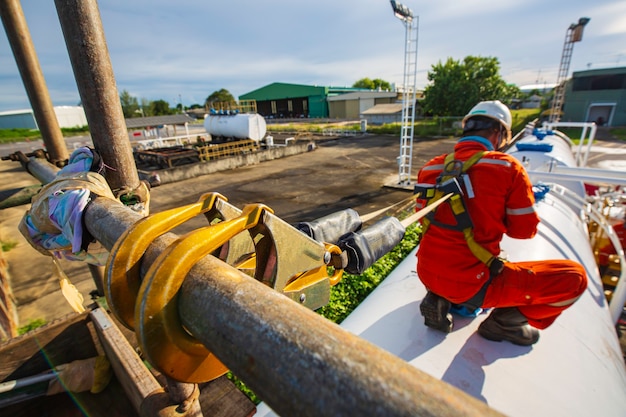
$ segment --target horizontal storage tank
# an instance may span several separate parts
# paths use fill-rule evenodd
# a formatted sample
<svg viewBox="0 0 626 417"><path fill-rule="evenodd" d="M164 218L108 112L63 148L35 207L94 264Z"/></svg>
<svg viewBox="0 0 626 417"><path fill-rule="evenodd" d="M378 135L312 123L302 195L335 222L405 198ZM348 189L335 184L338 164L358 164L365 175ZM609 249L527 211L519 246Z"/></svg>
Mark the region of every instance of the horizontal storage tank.
<svg viewBox="0 0 626 417"><path fill-rule="evenodd" d="M578 180L568 180L558 179L556 180L549 175L541 176L542 171L548 173L554 170L558 167L576 167L577 163L572 151L571 141L559 132L554 132L541 129L535 129L532 134L525 136L514 145L508 153L517 159L522 162L531 175L531 179L533 183L542 182L555 182L569 189L569 190L582 197L585 193L584 185L582 181Z"/></svg>
<svg viewBox="0 0 626 417"><path fill-rule="evenodd" d="M212 137L216 137L238 139L249 139L259 141L264 138L267 129L265 120L260 114L237 114L233 115L208 115L204 121L204 126L206 130Z"/></svg>

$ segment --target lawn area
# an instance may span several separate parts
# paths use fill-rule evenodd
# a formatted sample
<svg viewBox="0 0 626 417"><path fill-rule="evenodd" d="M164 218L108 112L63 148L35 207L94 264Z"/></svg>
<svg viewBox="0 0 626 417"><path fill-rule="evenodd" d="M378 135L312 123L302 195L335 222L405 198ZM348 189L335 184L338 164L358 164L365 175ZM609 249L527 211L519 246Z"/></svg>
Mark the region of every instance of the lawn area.
<svg viewBox="0 0 626 417"><path fill-rule="evenodd" d="M41 139L41 134L39 130L33 129L0 129L0 143L11 143L28 141ZM62 136L73 136L90 133L87 126L79 128L61 128Z"/></svg>

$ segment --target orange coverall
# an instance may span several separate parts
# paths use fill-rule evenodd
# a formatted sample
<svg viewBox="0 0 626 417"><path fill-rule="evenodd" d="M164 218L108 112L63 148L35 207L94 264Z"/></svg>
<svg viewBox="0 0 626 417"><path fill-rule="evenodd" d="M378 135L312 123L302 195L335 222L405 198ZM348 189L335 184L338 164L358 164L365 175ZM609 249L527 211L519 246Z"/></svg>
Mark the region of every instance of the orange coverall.
<svg viewBox="0 0 626 417"><path fill-rule="evenodd" d="M500 242L504 233L513 238L524 239L531 238L536 234L539 218L534 209L534 197L531 183L521 163L512 156L500 152L492 151L487 153L468 171L475 198L463 197L474 226L473 230L475 241L495 256L500 255ZM527 262L505 262L503 271L493 278L487 289L482 308L507 307L517 307L533 327L543 329L551 325L561 312L572 304L584 291L587 285L585 270L579 263L569 260L547 260ZM466 302L479 291L489 278L489 268L472 254L461 231L452 230L431 224L420 242L417 254L417 273L427 289L455 304ZM483 138L474 136L462 138L454 147L455 159L466 161L476 152L491 150L490 143ZM428 162L418 173L417 184L434 184L442 171L445 155L441 155ZM435 220L447 224L455 225L455 221L449 205L444 203L436 211ZM427 205L418 195L417 210Z"/></svg>

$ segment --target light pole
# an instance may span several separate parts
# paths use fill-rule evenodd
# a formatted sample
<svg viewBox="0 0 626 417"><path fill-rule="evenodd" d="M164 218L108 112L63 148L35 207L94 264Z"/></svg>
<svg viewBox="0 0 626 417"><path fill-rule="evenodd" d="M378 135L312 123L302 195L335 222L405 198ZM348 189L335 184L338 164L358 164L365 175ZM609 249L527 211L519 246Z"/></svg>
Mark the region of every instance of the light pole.
<svg viewBox="0 0 626 417"><path fill-rule="evenodd" d="M559 123L561 110L563 106L565 91L565 82L568 73L572 55L574 43L581 41L584 28L591 19L584 17L579 19L578 23L572 23L567 30L562 55L556 86L554 92L554 96L549 121L552 123Z"/></svg>
<svg viewBox="0 0 626 417"><path fill-rule="evenodd" d="M411 185L411 180L412 158L414 127L416 96L417 45L418 19L409 8L393 0L390 0L391 5L395 16L402 21L405 27L405 43L404 66L402 99L402 121L400 137L400 154L398 158L399 177L398 182L399 185Z"/></svg>

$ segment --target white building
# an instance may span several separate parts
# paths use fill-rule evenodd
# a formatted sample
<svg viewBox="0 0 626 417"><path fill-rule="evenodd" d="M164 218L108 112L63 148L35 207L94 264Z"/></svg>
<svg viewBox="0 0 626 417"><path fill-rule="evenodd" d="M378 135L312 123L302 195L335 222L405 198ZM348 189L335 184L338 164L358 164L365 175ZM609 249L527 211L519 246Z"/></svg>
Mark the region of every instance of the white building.
<svg viewBox="0 0 626 417"><path fill-rule="evenodd" d="M17 110L0 112L0 129L39 129L32 109L25 109L23 110ZM88 124L84 110L82 106L55 106L53 108L56 115L59 127L64 128L82 127Z"/></svg>

